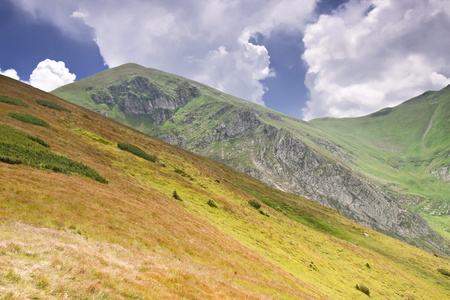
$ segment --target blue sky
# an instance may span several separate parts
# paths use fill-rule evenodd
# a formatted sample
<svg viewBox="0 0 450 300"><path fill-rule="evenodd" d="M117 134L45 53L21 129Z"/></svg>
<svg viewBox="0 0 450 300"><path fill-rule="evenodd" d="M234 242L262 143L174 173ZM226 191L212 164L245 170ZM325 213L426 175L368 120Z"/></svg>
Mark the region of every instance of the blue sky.
<svg viewBox="0 0 450 300"><path fill-rule="evenodd" d="M244 99L265 105L278 111L303 119L328 116L341 117L364 115L385 107L396 105L427 90L439 89L450 83L450 39L448 34L450 27L450 9L445 0L413 0L405 1L383 0L255 0L225 1L221 0L201 1L191 0L69 1L47 0L1 0L0 8L0 72L47 91L127 62L132 62L194 79Z"/></svg>

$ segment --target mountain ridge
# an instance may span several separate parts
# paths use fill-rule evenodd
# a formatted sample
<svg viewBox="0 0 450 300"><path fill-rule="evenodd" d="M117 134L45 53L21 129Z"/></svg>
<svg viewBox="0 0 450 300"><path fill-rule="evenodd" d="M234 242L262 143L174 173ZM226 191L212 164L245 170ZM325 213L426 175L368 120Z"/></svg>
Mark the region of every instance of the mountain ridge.
<svg viewBox="0 0 450 300"><path fill-rule="evenodd" d="M160 139L222 162L278 188L300 194L328 206L337 208L348 217L363 224L416 244L415 238L425 239L429 245L441 244L440 249L448 248L448 242L442 242L421 218L397 204L390 192L372 183L372 179L364 175L364 169L355 171L350 167L355 159L354 153L346 148L345 144L331 136L327 131L311 122L307 123L258 105L227 95L191 80L133 64L128 64L94 75L92 80L88 78L53 91L56 95L104 114ZM139 77L148 76L148 81L159 88L159 94L165 94L165 97L174 99L178 88L184 84L197 89L196 95L183 104L170 110L160 106L154 110L165 110L166 121L162 123L157 122L142 109L139 114L128 114L123 111L124 102L137 103L142 107L154 101L147 93L133 93L138 88L130 84L130 77ZM95 102L96 94L115 99L109 104ZM115 90L123 90L122 94L113 96ZM289 156L289 151L298 153L297 157ZM273 138L278 138L277 142L273 144Z"/></svg>

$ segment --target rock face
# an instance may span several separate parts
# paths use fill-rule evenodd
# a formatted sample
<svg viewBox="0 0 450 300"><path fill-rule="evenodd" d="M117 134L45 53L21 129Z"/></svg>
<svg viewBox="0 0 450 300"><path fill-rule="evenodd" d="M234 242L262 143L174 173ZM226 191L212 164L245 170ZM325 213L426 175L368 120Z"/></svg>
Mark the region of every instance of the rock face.
<svg viewBox="0 0 450 300"><path fill-rule="evenodd" d="M172 90L161 89L147 78L136 76L96 92L89 91L91 99L99 104L105 104L121 111L130 118L134 116L149 116L154 127L147 132L162 140L224 163L277 188L299 194L327 206L335 208L348 218L374 229L414 244L413 239L418 238L450 255L449 247L427 224L420 216L404 208L366 177L350 168L347 164L352 160L351 153L343 151L336 145L318 135L312 138L308 132L301 132L301 127L283 128L289 122L302 122L289 120L284 116L228 100L221 95L205 93L204 97L197 99L201 94L200 89L187 81L171 84ZM447 180L449 172L446 167L432 173L441 180ZM177 109L186 106L178 114ZM185 105L194 100L193 105Z"/></svg>
<svg viewBox="0 0 450 300"><path fill-rule="evenodd" d="M176 97L167 94L162 91L147 78L137 76L125 82L109 86L107 91L102 91L91 94L91 99L98 103L104 103L108 105L118 105L121 110L127 115L148 115L152 118L154 125L159 126L172 117L176 109L185 105L193 98L200 96L200 90L186 82L178 86L176 90Z"/></svg>
<svg viewBox="0 0 450 300"><path fill-rule="evenodd" d="M262 121L260 112L251 109L244 111L238 111L230 121L221 123L212 130L208 132L199 140L190 140L178 133L159 137L168 142L175 144L222 162L248 174L272 186L302 195L324 205L338 209L346 217L371 228L403 240L409 240L419 238L439 249L449 253L448 245L439 242L440 238L427 224L420 216L402 207L368 179L359 174L335 159L323 155L289 131L277 128ZM327 142L319 139L318 144L329 151L333 155L340 156L341 152L338 147ZM242 156L248 157L249 163L242 163Z"/></svg>

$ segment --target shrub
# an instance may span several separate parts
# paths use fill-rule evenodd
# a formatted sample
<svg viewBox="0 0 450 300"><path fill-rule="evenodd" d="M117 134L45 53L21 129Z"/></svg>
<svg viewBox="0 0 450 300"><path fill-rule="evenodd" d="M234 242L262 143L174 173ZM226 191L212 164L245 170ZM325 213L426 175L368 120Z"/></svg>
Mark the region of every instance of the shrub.
<svg viewBox="0 0 450 300"><path fill-rule="evenodd" d="M446 276L449 276L450 278L450 271L447 270L442 268L440 268L436 270L438 271L438 272Z"/></svg>
<svg viewBox="0 0 450 300"><path fill-rule="evenodd" d="M93 179L102 183L107 183L108 181L100 175L97 172L81 163L73 161L65 157L57 155L46 149L35 149L15 144L0 142L0 161L12 164L22 164L43 169L46 169L65 174L75 174Z"/></svg>
<svg viewBox="0 0 450 300"><path fill-rule="evenodd" d="M260 214L265 216L269 217L270 215L261 209L259 211Z"/></svg>
<svg viewBox="0 0 450 300"><path fill-rule="evenodd" d="M5 142L18 143L20 144L33 146L33 143L30 143L30 141L34 142L38 144L47 148L49 148L49 146L46 142L39 138L31 135L29 134L13 128L5 124L0 124L0 136L2 141Z"/></svg>
<svg viewBox="0 0 450 300"><path fill-rule="evenodd" d="M216 202L211 199L209 199L207 203L209 206L213 208L217 208L219 206L215 203Z"/></svg>
<svg viewBox="0 0 450 300"><path fill-rule="evenodd" d="M2 95L0 95L0 102L6 103L18 106L25 107L30 107L26 103L20 100L10 97Z"/></svg>
<svg viewBox="0 0 450 300"><path fill-rule="evenodd" d="M369 263L366 263L366 267L369 269L371 269L371 267Z"/></svg>
<svg viewBox="0 0 450 300"><path fill-rule="evenodd" d="M56 110L61 111L71 112L69 110L63 107L56 103L49 101L39 99L35 101L42 106Z"/></svg>
<svg viewBox="0 0 450 300"><path fill-rule="evenodd" d="M261 208L261 204L255 200L249 200L248 203L250 205L256 209L259 210Z"/></svg>
<svg viewBox="0 0 450 300"><path fill-rule="evenodd" d="M46 169L66 174L74 174L93 179L102 183L107 183L108 181L92 169L79 162L76 162L62 156L57 155L49 150L47 145L43 140L6 125L0 125L0 161L11 164L22 164L42 169Z"/></svg>
<svg viewBox="0 0 450 300"><path fill-rule="evenodd" d="M369 296L370 296L370 292L369 288L368 288L363 284L356 284L355 288L360 291Z"/></svg>
<svg viewBox="0 0 450 300"><path fill-rule="evenodd" d="M122 150L127 151L135 155L152 162L156 162L156 157L152 155L147 154L147 153L138 147L134 145L126 143L118 143L118 148L120 148Z"/></svg>
<svg viewBox="0 0 450 300"><path fill-rule="evenodd" d="M175 189L173 192L173 193L172 197L177 200L182 201L181 197L180 197L176 191Z"/></svg>
<svg viewBox="0 0 450 300"><path fill-rule="evenodd" d="M177 168L173 171L181 175L182 176L187 178L191 180L192 181L194 181L194 178L193 178L183 170Z"/></svg>
<svg viewBox="0 0 450 300"><path fill-rule="evenodd" d="M26 114L18 113L9 113L9 116L15 119L28 123L44 127L49 127L50 125L44 121L34 116Z"/></svg>

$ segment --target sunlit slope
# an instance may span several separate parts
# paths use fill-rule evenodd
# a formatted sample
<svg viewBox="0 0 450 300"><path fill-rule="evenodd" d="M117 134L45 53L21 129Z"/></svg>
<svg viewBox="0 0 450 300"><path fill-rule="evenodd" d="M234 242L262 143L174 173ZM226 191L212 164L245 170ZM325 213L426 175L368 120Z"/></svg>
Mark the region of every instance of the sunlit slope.
<svg viewBox="0 0 450 300"><path fill-rule="evenodd" d="M449 244L431 230L421 217L400 206L396 201L372 183L373 179L354 170L350 165L355 158L352 151L341 145L339 140L327 130L277 112L260 105L239 99L194 81L157 70L145 68L136 64L125 64L59 88L52 93L74 103L84 106L157 138L226 164L277 188L302 195L324 205L338 209L346 217L412 244L431 251L435 248L448 252ZM363 159L373 160L373 156L369 155Z"/></svg>
<svg viewBox="0 0 450 300"><path fill-rule="evenodd" d="M65 174L18 164L0 163L0 294L13 298L62 298L66 293L69 298L138 299L173 298L206 299L262 299L367 299L366 290L373 299L444 299L450 297L450 280L446 273L450 268L448 257L426 252L358 225L344 218L337 212L296 195L280 192L228 167L156 140L104 117L2 76L0 80L0 94L28 103L28 108L0 102L0 123L40 139L49 145L50 151L90 167L109 181L105 184L76 174ZM156 163L117 148L119 142L133 144L156 158ZM9 117L10 112L33 115L48 123L49 127L36 126ZM70 111L59 111L36 104L36 98L56 103ZM182 201L173 198L174 190Z"/></svg>
<svg viewBox="0 0 450 300"><path fill-rule="evenodd" d="M427 92L400 105L392 108L388 108L364 117L336 119L331 118L315 119L311 123L327 131L332 139L348 151L353 158L353 165L379 181L381 186L389 189L398 194L405 204L425 216L435 230L448 238L450 237L450 172L450 86L436 92Z"/></svg>

